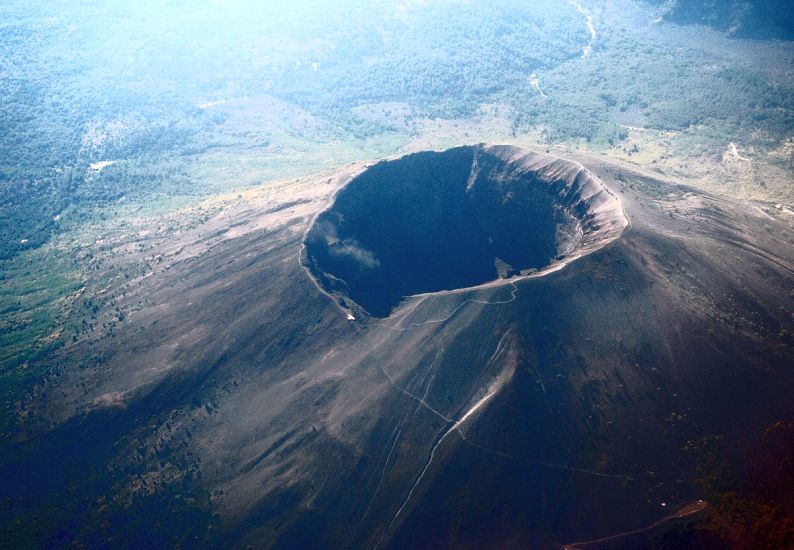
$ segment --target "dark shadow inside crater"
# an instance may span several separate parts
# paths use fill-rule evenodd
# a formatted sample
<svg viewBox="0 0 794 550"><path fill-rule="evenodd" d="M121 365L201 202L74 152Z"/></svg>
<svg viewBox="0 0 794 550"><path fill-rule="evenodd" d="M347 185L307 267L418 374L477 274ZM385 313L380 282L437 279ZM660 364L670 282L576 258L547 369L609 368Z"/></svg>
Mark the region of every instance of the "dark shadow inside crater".
<svg viewBox="0 0 794 550"><path fill-rule="evenodd" d="M353 307L353 302L375 317L385 317L405 297L417 294L470 287L543 268L576 247L582 236L582 216L586 215L578 192L571 193L570 169L557 177L550 175L547 162L539 172L528 165L524 156L516 160L511 147L467 146L440 152L422 152L391 161L383 161L365 170L339 192L332 207L319 215L306 237L305 263L321 285L346 305Z"/></svg>

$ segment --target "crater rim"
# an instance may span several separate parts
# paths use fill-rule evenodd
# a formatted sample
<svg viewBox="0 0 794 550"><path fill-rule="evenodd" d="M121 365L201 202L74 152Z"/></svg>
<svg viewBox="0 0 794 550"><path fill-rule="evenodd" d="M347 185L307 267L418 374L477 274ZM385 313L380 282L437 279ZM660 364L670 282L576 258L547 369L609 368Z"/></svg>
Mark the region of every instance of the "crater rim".
<svg viewBox="0 0 794 550"><path fill-rule="evenodd" d="M595 174L579 162L519 146L482 143L474 145L465 145L443 150L426 150L384 159L368 164L339 187L327 206L316 213L303 236L299 262L317 288L335 302L351 321L359 317L388 318L405 304L417 298L460 294L515 284L526 279L542 277L561 270L573 262L602 248L620 237L629 223L620 198ZM385 312L381 307L375 312L343 289L347 282L320 268L316 255L312 254L311 240L325 234L320 226L346 196L350 189L360 184L361 179L378 167L393 166L424 155L440 157L456 151L471 151L473 159L468 171L467 192L481 159L486 158L501 164L505 176L531 177L544 190L560 200L551 202L571 217L581 232L568 248L564 247L544 265L514 269L509 274L470 284L451 288L434 288L417 292L401 293L396 301Z"/></svg>

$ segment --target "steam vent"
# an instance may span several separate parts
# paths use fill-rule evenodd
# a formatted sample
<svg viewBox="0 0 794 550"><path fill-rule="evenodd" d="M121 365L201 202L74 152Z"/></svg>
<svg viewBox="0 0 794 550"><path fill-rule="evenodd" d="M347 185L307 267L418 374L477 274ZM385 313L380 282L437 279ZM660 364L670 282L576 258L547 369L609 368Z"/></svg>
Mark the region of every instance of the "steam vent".
<svg viewBox="0 0 794 550"><path fill-rule="evenodd" d="M511 281L552 271L618 237L628 223L618 200L597 177L576 163L512 146L478 145L459 147L440 152L420 152L394 160L378 162L350 181L338 194L332 206L318 216L306 236L304 262L321 286L345 305L378 318L387 316L403 299L413 295L468 288Z"/></svg>

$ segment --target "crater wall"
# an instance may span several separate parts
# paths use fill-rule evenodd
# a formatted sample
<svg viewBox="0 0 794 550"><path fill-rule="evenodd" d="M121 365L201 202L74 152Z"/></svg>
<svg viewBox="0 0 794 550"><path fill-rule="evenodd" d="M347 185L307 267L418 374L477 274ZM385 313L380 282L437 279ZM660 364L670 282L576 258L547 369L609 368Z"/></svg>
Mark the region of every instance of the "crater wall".
<svg viewBox="0 0 794 550"><path fill-rule="evenodd" d="M304 261L318 283L347 307L365 311L374 317L385 317L407 296L466 288L535 275L554 268L617 237L627 222L617 198L595 176L578 164L512 146L477 145L460 147L441 152L421 152L373 165L348 183L338 194L332 206L318 216L306 237Z"/></svg>

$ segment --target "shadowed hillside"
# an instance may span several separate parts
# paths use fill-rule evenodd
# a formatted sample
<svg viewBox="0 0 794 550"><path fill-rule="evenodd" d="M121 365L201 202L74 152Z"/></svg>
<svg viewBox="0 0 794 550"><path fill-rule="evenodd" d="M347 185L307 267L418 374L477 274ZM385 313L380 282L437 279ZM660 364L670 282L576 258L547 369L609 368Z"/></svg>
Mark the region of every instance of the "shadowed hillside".
<svg viewBox="0 0 794 550"><path fill-rule="evenodd" d="M647 0L652 3L665 6L668 10L665 15L666 20L679 24L698 24L707 25L726 32L735 37L762 39L775 38L789 40L794 39L794 10L789 0L723 0L709 1L697 0L693 1L683 0Z"/></svg>

